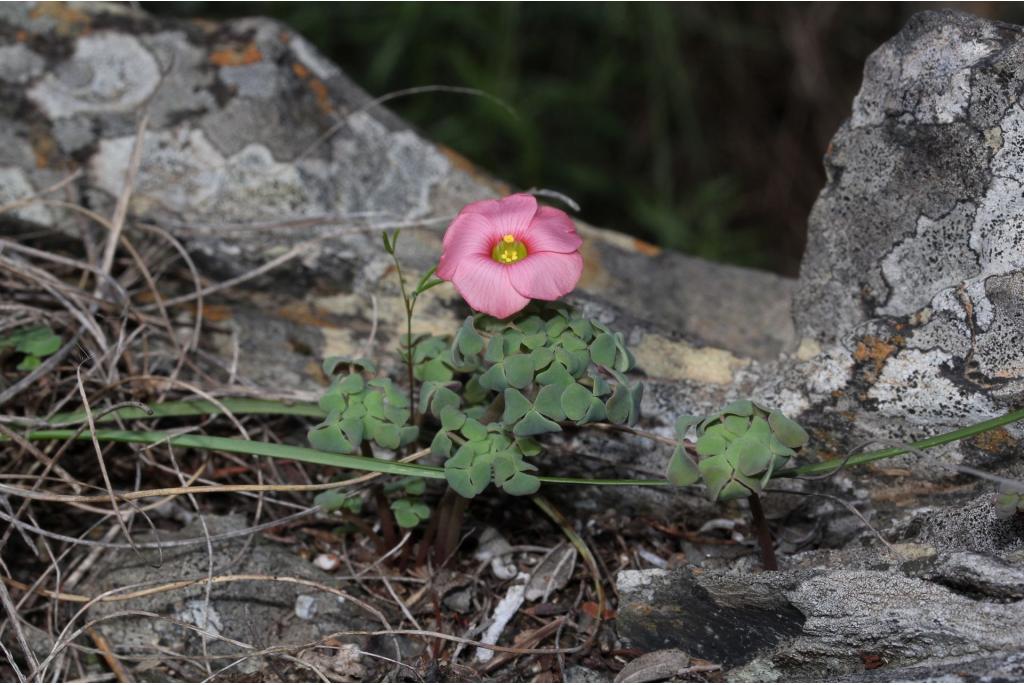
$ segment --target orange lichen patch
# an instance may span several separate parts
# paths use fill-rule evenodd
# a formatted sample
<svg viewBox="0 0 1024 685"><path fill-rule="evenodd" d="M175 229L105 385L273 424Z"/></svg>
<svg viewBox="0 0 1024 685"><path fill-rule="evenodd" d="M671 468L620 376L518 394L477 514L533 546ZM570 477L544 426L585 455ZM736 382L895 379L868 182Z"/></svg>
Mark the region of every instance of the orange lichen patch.
<svg viewBox="0 0 1024 685"><path fill-rule="evenodd" d="M1012 436L1005 428L997 428L977 435L969 439L970 444L987 453L996 454L1004 453L1014 449L1019 445L1019 441Z"/></svg>
<svg viewBox="0 0 1024 685"><path fill-rule="evenodd" d="M976 487L974 483L957 485L945 485L926 481L912 480L902 485L890 487L872 488L871 499L875 502L887 502L901 507L912 506L923 498L930 498L936 495L946 494L967 493L973 492Z"/></svg>
<svg viewBox="0 0 1024 685"><path fill-rule="evenodd" d="M580 286L592 290L599 290L609 285L611 278L602 263L600 252L597 248L594 240L585 239L580 249L583 259L583 271L579 282Z"/></svg>
<svg viewBox="0 0 1024 685"><path fill-rule="evenodd" d="M892 354L898 350L898 346L875 336L867 336L858 342L854 354L854 358L859 362L871 362L873 365L873 376L877 377L886 361Z"/></svg>
<svg viewBox="0 0 1024 685"><path fill-rule="evenodd" d="M41 135L39 136L32 136L31 143L33 151L35 167L41 169L50 167L52 162L58 153L56 141L52 137Z"/></svg>
<svg viewBox="0 0 1024 685"><path fill-rule="evenodd" d="M327 312L313 305L300 302L279 307L274 312L278 317L297 324L323 329L337 327L339 323L338 319Z"/></svg>
<svg viewBox="0 0 1024 685"><path fill-rule="evenodd" d="M242 47L229 47L211 52L208 59L212 63L217 66L224 67L240 66L255 63L261 61L263 57L262 54L254 42L250 42Z"/></svg>
<svg viewBox="0 0 1024 685"><path fill-rule="evenodd" d="M90 23L90 17L86 14L64 2L44 2L36 5L29 13L29 18L33 20L47 18L55 22L55 32L59 35L74 35L83 33Z"/></svg>
<svg viewBox="0 0 1024 685"><path fill-rule="evenodd" d="M653 257L658 255L663 251L660 247L640 239L634 239L633 244L635 250L645 255Z"/></svg>
<svg viewBox="0 0 1024 685"><path fill-rule="evenodd" d="M328 90L325 84L321 80L314 78L308 79L308 84L315 97L318 107L326 114L330 114L335 110Z"/></svg>
<svg viewBox="0 0 1024 685"><path fill-rule="evenodd" d="M326 114L332 114L334 111L334 105L327 87L321 80L312 76L309 68L298 62L292 63L292 69L296 76L305 82L312 92L316 100L318 107Z"/></svg>
<svg viewBox="0 0 1024 685"><path fill-rule="evenodd" d="M24 43L28 41L29 37L29 33L24 30L20 30L16 32L15 37L16 42L20 43Z"/></svg>
<svg viewBox="0 0 1024 685"><path fill-rule="evenodd" d="M329 385L330 381L324 372L321 364L315 361L311 360L305 364L304 369L307 376L314 379L323 386Z"/></svg>

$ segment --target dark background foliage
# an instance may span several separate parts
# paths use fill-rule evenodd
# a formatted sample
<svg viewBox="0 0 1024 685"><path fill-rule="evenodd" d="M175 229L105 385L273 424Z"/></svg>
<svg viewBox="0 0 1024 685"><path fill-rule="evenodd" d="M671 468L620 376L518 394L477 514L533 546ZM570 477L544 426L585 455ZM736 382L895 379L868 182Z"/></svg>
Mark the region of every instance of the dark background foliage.
<svg viewBox="0 0 1024 685"><path fill-rule="evenodd" d="M1024 8L1014 3L742 3L428 3L182 2L143 4L154 13L217 18L257 13L282 19L309 38L364 88L376 95L413 86L439 84L477 88L499 97L514 109L516 116L488 99L436 93L395 100L387 105L438 142L448 145L497 176L521 188L544 187L562 191L580 203L582 219L699 256L796 275L803 247L806 217L824 179L821 157L833 132L848 115L866 57L917 11L947 6L1006 21L1024 21Z"/></svg>

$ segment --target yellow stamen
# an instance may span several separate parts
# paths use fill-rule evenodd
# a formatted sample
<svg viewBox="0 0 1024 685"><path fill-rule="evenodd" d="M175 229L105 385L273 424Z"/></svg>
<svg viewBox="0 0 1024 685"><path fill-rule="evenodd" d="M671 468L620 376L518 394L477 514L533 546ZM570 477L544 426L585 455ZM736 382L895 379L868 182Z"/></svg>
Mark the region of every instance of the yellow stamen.
<svg viewBox="0 0 1024 685"><path fill-rule="evenodd" d="M513 234L506 234L501 239L494 247L491 255L493 260L501 264L507 265L516 263L527 257L528 253L525 244L517 240Z"/></svg>

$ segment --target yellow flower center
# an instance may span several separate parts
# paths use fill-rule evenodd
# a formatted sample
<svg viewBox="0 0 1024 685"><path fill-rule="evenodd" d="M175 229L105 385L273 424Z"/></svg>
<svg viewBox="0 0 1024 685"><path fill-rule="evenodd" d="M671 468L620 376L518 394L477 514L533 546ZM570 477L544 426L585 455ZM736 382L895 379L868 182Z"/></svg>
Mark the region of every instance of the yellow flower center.
<svg viewBox="0 0 1024 685"><path fill-rule="evenodd" d="M513 264L525 258L528 254L525 244L517 240L513 234L506 234L495 246L492 251L492 259L501 264Z"/></svg>

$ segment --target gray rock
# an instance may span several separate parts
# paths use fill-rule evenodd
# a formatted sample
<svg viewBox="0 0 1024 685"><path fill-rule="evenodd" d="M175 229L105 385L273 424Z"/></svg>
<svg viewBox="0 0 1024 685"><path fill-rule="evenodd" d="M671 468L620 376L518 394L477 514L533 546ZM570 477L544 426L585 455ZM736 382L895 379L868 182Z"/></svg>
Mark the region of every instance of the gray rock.
<svg viewBox="0 0 1024 685"><path fill-rule="evenodd" d="M1017 103L1024 37L1020 28L945 10L917 14L900 33L870 56L850 120L836 133L825 160L829 179L810 216L808 241L794 308L800 334L825 343L843 341L854 344L868 332L898 339L868 394L880 415L899 417L912 415L919 424L978 419L1015 404L1024 396L1024 330L1019 323L1024 302L1024 226L1021 222L1021 173L1024 169L1024 111Z"/></svg>
<svg viewBox="0 0 1024 685"><path fill-rule="evenodd" d="M620 572L617 583L622 600L617 621L618 631L626 642L646 650L673 648L731 667L726 677L734 681L782 681L835 679L863 675L868 668L875 679L891 680L915 671L953 671L952 664L973 663L967 671L979 678L996 678L1021 668L1017 656L1024 647L1024 636L1018 628L1024 602L992 602L970 598L934 582L905 575L898 568L883 564L880 570L821 569L767 573L756 575L710 571L695 575L685 570Z"/></svg>
<svg viewBox="0 0 1024 685"><path fill-rule="evenodd" d="M745 579L737 579L734 587L726 581L709 589L702 581L703 576L695 576L687 569L672 572L657 570L620 572L616 581L621 601L616 623L619 633L632 646L647 652L670 648L683 650L687 654L729 667L746 663L753 655L770 648L787 638L799 634L805 617L769 586L748 585Z"/></svg>

